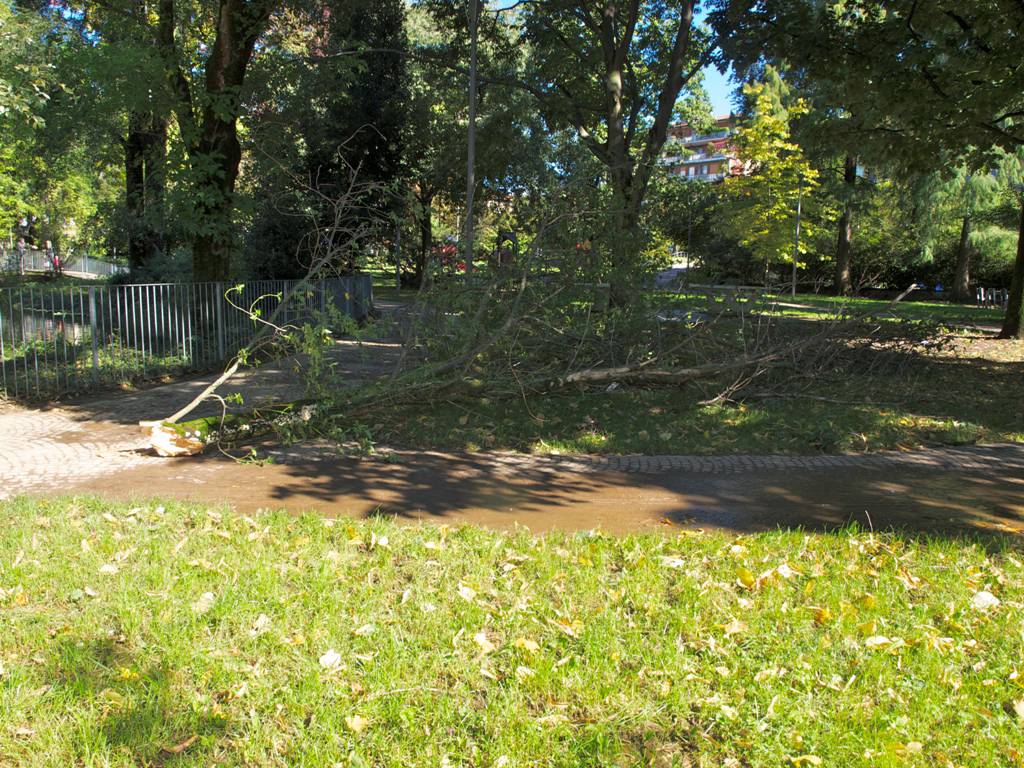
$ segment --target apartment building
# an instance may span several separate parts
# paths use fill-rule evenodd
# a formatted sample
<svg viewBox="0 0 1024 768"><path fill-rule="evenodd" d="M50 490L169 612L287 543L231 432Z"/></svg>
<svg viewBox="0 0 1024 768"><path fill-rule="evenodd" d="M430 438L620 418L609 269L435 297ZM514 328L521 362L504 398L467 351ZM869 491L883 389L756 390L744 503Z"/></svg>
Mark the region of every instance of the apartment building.
<svg viewBox="0 0 1024 768"><path fill-rule="evenodd" d="M714 129L709 133L699 134L686 122L670 126L662 160L669 168L670 172L688 180L719 181L730 175L741 172L742 164L736 158L731 144L736 126L736 116L731 115L724 117L716 118Z"/></svg>

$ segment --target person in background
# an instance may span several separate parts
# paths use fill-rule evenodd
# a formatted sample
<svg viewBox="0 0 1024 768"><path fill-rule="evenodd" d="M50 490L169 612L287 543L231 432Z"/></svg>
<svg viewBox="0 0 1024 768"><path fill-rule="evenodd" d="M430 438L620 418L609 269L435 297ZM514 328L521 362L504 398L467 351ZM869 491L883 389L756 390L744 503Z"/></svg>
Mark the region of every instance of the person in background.
<svg viewBox="0 0 1024 768"><path fill-rule="evenodd" d="M15 250L17 263L14 266L18 274L24 274L25 268L25 254L27 245L24 237L19 237L17 241Z"/></svg>
<svg viewBox="0 0 1024 768"><path fill-rule="evenodd" d="M52 272L55 276L60 276L62 268L59 257L54 249L50 240L46 240L44 244L44 254L48 264L49 264Z"/></svg>

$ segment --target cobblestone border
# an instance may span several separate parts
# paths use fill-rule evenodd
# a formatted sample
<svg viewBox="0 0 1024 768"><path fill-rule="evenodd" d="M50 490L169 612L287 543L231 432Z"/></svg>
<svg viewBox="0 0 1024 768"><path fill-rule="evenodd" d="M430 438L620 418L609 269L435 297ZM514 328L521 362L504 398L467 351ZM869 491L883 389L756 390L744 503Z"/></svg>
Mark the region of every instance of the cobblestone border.
<svg viewBox="0 0 1024 768"><path fill-rule="evenodd" d="M758 471L819 470L856 468L879 469L912 468L955 471L1017 473L1024 478L1024 444L994 444L902 452L888 451L874 453L806 456L780 455L729 455L723 456L671 455L598 455L534 456L504 453L486 454L495 462L510 468L549 468L553 470L584 473L613 472L632 474L655 474L673 472L704 474L733 474Z"/></svg>

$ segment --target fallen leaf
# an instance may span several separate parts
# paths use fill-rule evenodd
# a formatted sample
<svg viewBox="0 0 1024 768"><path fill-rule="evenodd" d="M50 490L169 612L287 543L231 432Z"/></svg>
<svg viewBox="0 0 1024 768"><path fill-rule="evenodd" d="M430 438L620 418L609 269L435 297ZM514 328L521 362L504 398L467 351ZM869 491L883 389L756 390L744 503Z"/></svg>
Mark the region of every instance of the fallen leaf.
<svg viewBox="0 0 1024 768"><path fill-rule="evenodd" d="M470 587L460 584L458 588L458 594L464 601L471 602L476 596L476 591Z"/></svg>
<svg viewBox="0 0 1024 768"><path fill-rule="evenodd" d="M979 591L972 597L971 604L975 610L984 611L990 610L999 606L1001 601L991 593L987 591Z"/></svg>
<svg viewBox="0 0 1024 768"><path fill-rule="evenodd" d="M215 595L211 592L204 592L192 605L192 610L198 614L203 614L209 611L215 601Z"/></svg>
<svg viewBox="0 0 1024 768"><path fill-rule="evenodd" d="M754 587L757 581L757 580L752 571L740 565L736 570L737 578L738 582L744 587L749 589Z"/></svg>
<svg viewBox="0 0 1024 768"><path fill-rule="evenodd" d="M357 636L367 636L373 633L376 629L375 625L371 623L367 623L354 630L353 634Z"/></svg>
<svg viewBox="0 0 1024 768"><path fill-rule="evenodd" d="M330 649L319 657L319 665L325 669L332 671L339 669L341 666L341 656L334 649Z"/></svg>
<svg viewBox="0 0 1024 768"><path fill-rule="evenodd" d="M269 630L271 623L271 619L265 614L261 613L256 619L250 632L250 635L254 637L264 633Z"/></svg>
<svg viewBox="0 0 1024 768"><path fill-rule="evenodd" d="M481 650L481 654L485 655L494 651L496 647L488 638L485 631L480 631L473 636L474 641Z"/></svg>
<svg viewBox="0 0 1024 768"><path fill-rule="evenodd" d="M495 681L499 680L498 676L485 664L481 666L480 671L481 675L487 678Z"/></svg>
<svg viewBox="0 0 1024 768"><path fill-rule="evenodd" d="M1024 699L1022 699L1013 703L1013 709L1021 723L1024 724Z"/></svg>
<svg viewBox="0 0 1024 768"><path fill-rule="evenodd" d="M528 638L518 638L514 644L516 648L532 653L536 653L540 650L540 646L535 640Z"/></svg>
<svg viewBox="0 0 1024 768"><path fill-rule="evenodd" d="M369 723L368 719L356 714L357 715L346 716L344 719L346 727L354 733L359 734L368 727Z"/></svg>
<svg viewBox="0 0 1024 768"><path fill-rule="evenodd" d="M112 575L116 574L120 571L117 566L111 563L103 564L99 569L99 573L106 575Z"/></svg>
<svg viewBox="0 0 1024 768"><path fill-rule="evenodd" d="M799 572L792 568L787 563L783 563L775 569L777 573L785 579L789 579L799 575Z"/></svg>
<svg viewBox="0 0 1024 768"><path fill-rule="evenodd" d="M735 634L739 634L747 631L748 625L741 621L735 618L727 624L724 628L725 635L728 637Z"/></svg>
<svg viewBox="0 0 1024 768"><path fill-rule="evenodd" d="M814 766L818 766L822 765L822 758L812 754L806 754L808 755L794 756L787 757L790 763L797 768L807 765Z"/></svg>
<svg viewBox="0 0 1024 768"><path fill-rule="evenodd" d="M570 623L561 619L556 620L551 620L550 623L552 624L566 635L574 638L578 637L578 630L582 625L577 621Z"/></svg>

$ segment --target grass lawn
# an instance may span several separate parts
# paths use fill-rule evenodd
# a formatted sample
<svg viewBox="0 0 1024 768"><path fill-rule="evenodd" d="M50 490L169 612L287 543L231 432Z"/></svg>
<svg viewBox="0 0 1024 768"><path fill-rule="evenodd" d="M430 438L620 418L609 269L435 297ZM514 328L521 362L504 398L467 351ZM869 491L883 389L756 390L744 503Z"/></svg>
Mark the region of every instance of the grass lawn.
<svg viewBox="0 0 1024 768"><path fill-rule="evenodd" d="M945 302L905 301L889 309L890 301L851 297L847 298L814 294L798 294L795 298L786 293L768 297L768 301L786 305L792 304L801 305L827 313L842 311L857 314L865 312L886 312L898 318L950 324L983 324L1000 325L1005 313L1002 309L949 303ZM781 314L788 315L810 314L795 307L780 306L775 309Z"/></svg>
<svg viewBox="0 0 1024 768"><path fill-rule="evenodd" d="M212 509L174 505L113 506L87 499L5 502L0 512L0 766L480 766L1024 766L1024 553L1006 543L908 539L853 531L823 535L783 532L737 538L693 532L613 538L599 534L543 536L374 520L366 523L266 513L251 519Z"/></svg>
<svg viewBox="0 0 1024 768"><path fill-rule="evenodd" d="M825 536L793 531L739 538L688 532L615 539L598 534L536 537L465 527L331 520L266 513L251 519L212 509L171 505L115 506L81 499L5 503L0 514L0 765L23 766L723 766L1024 766L1024 554L1016 545L947 539L921 540L851 530Z"/></svg>

